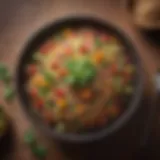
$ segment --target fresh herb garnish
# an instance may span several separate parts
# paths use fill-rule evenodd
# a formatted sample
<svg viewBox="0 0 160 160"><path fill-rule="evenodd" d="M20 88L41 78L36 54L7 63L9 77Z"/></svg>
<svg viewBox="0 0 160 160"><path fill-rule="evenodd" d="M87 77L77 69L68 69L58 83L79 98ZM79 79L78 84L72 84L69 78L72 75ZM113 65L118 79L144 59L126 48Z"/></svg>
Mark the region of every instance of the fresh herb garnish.
<svg viewBox="0 0 160 160"><path fill-rule="evenodd" d="M73 59L69 61L68 62L66 66L69 72L68 76L66 78L66 82L73 86L78 87L83 87L92 81L96 75L96 68L92 63L91 61L85 58L81 58L83 59Z"/></svg>

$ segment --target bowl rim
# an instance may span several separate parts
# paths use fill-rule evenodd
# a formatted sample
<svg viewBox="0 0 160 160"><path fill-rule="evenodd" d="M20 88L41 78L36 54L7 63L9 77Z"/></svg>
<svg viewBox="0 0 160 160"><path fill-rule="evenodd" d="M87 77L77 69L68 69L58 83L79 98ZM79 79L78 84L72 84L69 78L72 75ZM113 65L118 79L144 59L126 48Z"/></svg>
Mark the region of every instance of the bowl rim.
<svg viewBox="0 0 160 160"><path fill-rule="evenodd" d="M68 16L64 18L61 18L53 22L38 30L29 40L23 49L19 58L16 70L16 88L18 95L18 97L24 110L27 114L32 120L36 127L37 126L48 135L59 141L72 142L76 142L80 143L96 141L108 136L117 131L128 122L137 110L139 107L139 103L141 99L143 92L143 71L140 58L138 55L138 53L133 45L130 40L129 36L123 31L114 25L107 21L103 19L91 16ZM42 33L46 31L51 28L57 27L69 22L77 22L75 21L88 22L93 22L93 24L101 25L105 27L105 28L109 28L113 30L118 37L126 43L126 47L130 48L130 52L132 52L136 62L135 61L136 67L137 75L136 79L138 79L138 83L137 83L133 97L131 102L125 113L124 113L109 127L105 128L105 127L101 130L97 132L87 133L83 134L73 133L59 133L57 132L53 129L49 129L47 126L40 123L39 122L33 114L32 112L27 105L26 97L25 97L23 93L22 80L21 78L23 69L21 67L25 64L22 64L22 60L25 55L26 54L29 47L36 41L38 36Z"/></svg>

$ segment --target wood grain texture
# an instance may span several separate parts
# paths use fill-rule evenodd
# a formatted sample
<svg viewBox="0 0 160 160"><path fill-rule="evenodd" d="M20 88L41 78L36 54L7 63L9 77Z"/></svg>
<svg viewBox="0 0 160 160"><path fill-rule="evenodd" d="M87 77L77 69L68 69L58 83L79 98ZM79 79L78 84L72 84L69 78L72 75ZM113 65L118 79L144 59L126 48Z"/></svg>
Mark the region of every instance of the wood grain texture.
<svg viewBox="0 0 160 160"><path fill-rule="evenodd" d="M79 0L42 0L44 1L36 0L1 0L0 3L0 62L4 62L9 68L14 75L19 56L24 46L33 33L48 23L52 22L61 17L64 17L70 15L89 15L99 17L112 23L116 25L122 29L130 38L133 42L137 49L140 57L142 60L143 66L148 75L148 80L151 81L151 77L154 75L157 66L159 62L160 55L158 55L158 49L155 48L147 43L132 24L132 18L127 14L127 10L125 8L123 0ZM31 124L29 120L24 113L20 106L19 100L17 98L14 104L6 104L5 110L11 118L13 124L15 135L15 143L14 150L12 156L12 160L34 160L34 158L30 152L28 148L23 142L23 135L25 131ZM44 143L49 149L49 155L46 160L51 160L54 156L56 160L67 159L60 152L50 141L50 140L44 137L39 133L37 133L40 138L40 142ZM4 89L1 86L1 95Z"/></svg>

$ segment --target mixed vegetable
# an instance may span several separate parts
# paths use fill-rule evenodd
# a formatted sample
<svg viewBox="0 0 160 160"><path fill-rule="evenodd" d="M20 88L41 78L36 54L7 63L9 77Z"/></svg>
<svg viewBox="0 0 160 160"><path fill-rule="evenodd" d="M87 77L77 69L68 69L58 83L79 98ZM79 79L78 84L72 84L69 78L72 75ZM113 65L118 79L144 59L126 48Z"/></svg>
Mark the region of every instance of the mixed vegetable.
<svg viewBox="0 0 160 160"><path fill-rule="evenodd" d="M135 68L120 42L112 35L89 28L83 28L81 29L67 29L56 35L54 35L41 46L33 55L32 60L26 67L26 73L28 76L26 87L27 91L30 96L33 108L49 126L53 126L58 132L78 132L84 129L99 127L103 127L116 119L122 113L125 108L123 101L126 96L130 96L134 90L132 82Z"/></svg>

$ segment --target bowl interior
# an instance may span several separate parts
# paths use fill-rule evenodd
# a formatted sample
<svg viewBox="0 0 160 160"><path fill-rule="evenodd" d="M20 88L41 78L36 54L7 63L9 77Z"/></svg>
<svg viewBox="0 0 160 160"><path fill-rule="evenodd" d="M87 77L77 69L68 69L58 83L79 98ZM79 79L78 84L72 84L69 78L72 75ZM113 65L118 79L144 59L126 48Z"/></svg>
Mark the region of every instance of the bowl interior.
<svg viewBox="0 0 160 160"><path fill-rule="evenodd" d="M30 39L22 52L17 69L17 89L22 105L26 112L39 127L46 132L55 138L62 139L60 140L79 141L90 141L95 140L108 135L114 131L122 126L132 115L138 106L138 104L140 100L142 92L142 72L140 62L140 60L134 48L127 38L124 33L110 24L99 19L92 18L76 17L71 17L73 18L68 18L60 20L54 23L50 24L39 31ZM126 53L130 55L133 64L135 64L136 68L136 72L134 82L135 87L135 91L131 98L130 103L129 101L129 106L119 118L110 126L105 128L105 127L99 131L94 133L76 134L68 133L62 134L58 133L44 124L38 116L32 111L32 107L30 103L30 99L25 90L25 84L27 79L25 73L25 67L28 63L33 53L40 47L42 43L46 41L49 37L66 28L78 28L81 27L91 27L96 29L97 30L105 32L111 34L116 37L120 40L122 45L125 46L126 52Z"/></svg>

